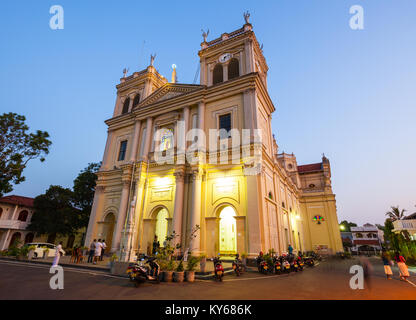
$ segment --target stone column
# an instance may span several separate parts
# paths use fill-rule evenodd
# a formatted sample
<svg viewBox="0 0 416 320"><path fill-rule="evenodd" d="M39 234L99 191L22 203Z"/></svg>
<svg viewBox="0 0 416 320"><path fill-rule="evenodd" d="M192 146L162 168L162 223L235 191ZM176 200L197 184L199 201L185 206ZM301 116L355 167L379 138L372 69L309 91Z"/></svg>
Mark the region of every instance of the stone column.
<svg viewBox="0 0 416 320"><path fill-rule="evenodd" d="M204 131L205 133L205 104L204 102L200 102L198 105L198 128ZM206 145L206 134L205 137L204 145ZM200 143L198 138L198 144ZM206 150L201 150L204 151ZM199 151L201 151L200 149Z"/></svg>
<svg viewBox="0 0 416 320"><path fill-rule="evenodd" d="M192 202L190 216L190 223L189 230L191 231L197 225L201 226L201 206L202 178L203 174L202 169L198 168L193 171L192 176ZM190 249L194 255L199 255L200 251L200 231L198 231L195 238L192 239L189 245Z"/></svg>
<svg viewBox="0 0 416 320"><path fill-rule="evenodd" d="M115 252L120 249L121 238L123 229L126 221L126 215L128 207L128 202L130 187L130 181L125 180L124 182L123 180L123 186L120 203L119 210L117 218L116 227L114 231L114 233L111 252Z"/></svg>
<svg viewBox="0 0 416 320"><path fill-rule="evenodd" d="M182 234L183 209L184 199L184 188L185 174L184 169L180 169L174 173L176 180L175 200L174 205L174 211L172 223L172 230L170 231L174 231L178 235L176 239L175 237L174 245L181 242Z"/></svg>
<svg viewBox="0 0 416 320"><path fill-rule="evenodd" d="M143 159L146 160L147 160L149 155L151 144L152 140L151 142L153 131L153 118L149 117L148 119L147 117L146 133L144 150L143 155Z"/></svg>
<svg viewBox="0 0 416 320"><path fill-rule="evenodd" d="M130 162L135 162L137 158L137 154L139 142L140 133L141 129L141 121L139 120L135 122L134 134L130 158Z"/></svg>
<svg viewBox="0 0 416 320"><path fill-rule="evenodd" d="M89 247L96 233L97 229L97 221L99 217L98 215L102 210L102 209L104 202L103 196L104 196L105 187L101 186L97 186L95 190L95 193L89 221L88 227L85 239L85 247Z"/></svg>

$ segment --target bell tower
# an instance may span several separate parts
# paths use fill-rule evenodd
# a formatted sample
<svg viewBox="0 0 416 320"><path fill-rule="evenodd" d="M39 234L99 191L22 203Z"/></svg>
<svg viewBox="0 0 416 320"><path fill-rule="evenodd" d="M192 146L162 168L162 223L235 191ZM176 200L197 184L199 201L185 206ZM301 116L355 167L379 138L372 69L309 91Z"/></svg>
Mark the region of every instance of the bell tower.
<svg viewBox="0 0 416 320"><path fill-rule="evenodd" d="M201 44L201 49L198 53L200 57L200 85L211 86L226 82L253 72L258 72L266 88L267 88L267 74L268 68L262 49L257 40L253 31L253 27L249 22L249 13L244 13L245 23L243 27L230 33L224 33L218 38L210 41L206 41L210 31L203 31L203 41Z"/></svg>

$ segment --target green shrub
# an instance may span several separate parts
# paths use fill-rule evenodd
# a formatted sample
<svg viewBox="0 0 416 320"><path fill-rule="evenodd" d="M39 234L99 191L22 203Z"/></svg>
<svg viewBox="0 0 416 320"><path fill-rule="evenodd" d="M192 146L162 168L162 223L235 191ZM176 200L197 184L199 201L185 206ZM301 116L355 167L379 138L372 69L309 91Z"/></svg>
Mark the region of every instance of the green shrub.
<svg viewBox="0 0 416 320"><path fill-rule="evenodd" d="M168 260L167 264L166 265L166 271L174 271L175 269L175 262L172 260Z"/></svg>
<svg viewBox="0 0 416 320"><path fill-rule="evenodd" d="M194 256L190 256L188 259L187 264L187 271L195 271L196 267L200 260L199 258Z"/></svg>
<svg viewBox="0 0 416 320"><path fill-rule="evenodd" d="M182 272L184 271L183 262L182 260L181 260L178 265L176 269L177 272Z"/></svg>

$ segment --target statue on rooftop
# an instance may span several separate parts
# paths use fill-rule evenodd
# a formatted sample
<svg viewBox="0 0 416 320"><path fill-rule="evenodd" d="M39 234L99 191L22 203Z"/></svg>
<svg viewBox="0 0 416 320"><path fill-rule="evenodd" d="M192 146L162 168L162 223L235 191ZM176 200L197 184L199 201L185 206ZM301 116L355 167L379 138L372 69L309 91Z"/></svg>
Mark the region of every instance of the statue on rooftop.
<svg viewBox="0 0 416 320"><path fill-rule="evenodd" d="M250 14L249 11L247 11L243 14L246 24L250 24L249 23Z"/></svg>
<svg viewBox="0 0 416 320"><path fill-rule="evenodd" d="M154 61L156 57L156 54L152 55L151 53L150 60L150 65L153 66L154 65Z"/></svg>
<svg viewBox="0 0 416 320"><path fill-rule="evenodd" d="M128 68L124 68L123 70L124 78L126 78L126 76L129 70Z"/></svg>
<svg viewBox="0 0 416 320"><path fill-rule="evenodd" d="M206 33L203 29L201 29L202 33L202 36L204 40L204 42L207 42L207 38L209 34L209 28Z"/></svg>

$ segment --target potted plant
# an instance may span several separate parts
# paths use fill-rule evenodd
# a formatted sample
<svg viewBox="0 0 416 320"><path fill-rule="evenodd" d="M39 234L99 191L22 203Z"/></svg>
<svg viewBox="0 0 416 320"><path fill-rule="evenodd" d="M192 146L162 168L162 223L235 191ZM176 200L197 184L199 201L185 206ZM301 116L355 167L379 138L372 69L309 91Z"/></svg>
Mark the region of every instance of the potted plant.
<svg viewBox="0 0 416 320"><path fill-rule="evenodd" d="M28 255L29 249L28 251L29 247L27 246L22 246L24 247L20 248L18 255L16 257L17 260L28 260Z"/></svg>
<svg viewBox="0 0 416 320"><path fill-rule="evenodd" d="M167 282L172 282L173 280L173 272L175 269L175 264L173 260L169 260L166 265L166 269L164 273L164 281Z"/></svg>
<svg viewBox="0 0 416 320"><path fill-rule="evenodd" d="M187 263L186 280L186 281L190 282L194 282L195 276L195 270L198 263L200 259L199 258L194 256L190 256L188 259Z"/></svg>
<svg viewBox="0 0 416 320"><path fill-rule="evenodd" d="M43 259L44 259L48 258L49 250L51 250L47 247L42 247L43 249Z"/></svg>
<svg viewBox="0 0 416 320"><path fill-rule="evenodd" d="M207 256L204 254L203 253L200 257L200 271L203 273L207 272L206 271L206 260Z"/></svg>
<svg viewBox="0 0 416 320"><path fill-rule="evenodd" d="M114 265L114 262L118 261L118 256L114 253L110 258L109 266L111 270L112 269Z"/></svg>
<svg viewBox="0 0 416 320"><path fill-rule="evenodd" d="M183 262L181 259L180 261L176 269L176 270L173 275L174 277L174 281L177 282L183 282L184 280L184 271Z"/></svg>
<svg viewBox="0 0 416 320"><path fill-rule="evenodd" d="M36 246L34 245L30 246L28 248L28 259L33 259L33 258L35 254Z"/></svg>

